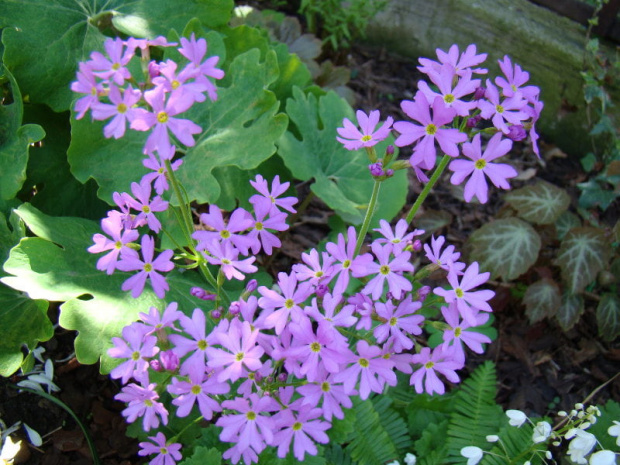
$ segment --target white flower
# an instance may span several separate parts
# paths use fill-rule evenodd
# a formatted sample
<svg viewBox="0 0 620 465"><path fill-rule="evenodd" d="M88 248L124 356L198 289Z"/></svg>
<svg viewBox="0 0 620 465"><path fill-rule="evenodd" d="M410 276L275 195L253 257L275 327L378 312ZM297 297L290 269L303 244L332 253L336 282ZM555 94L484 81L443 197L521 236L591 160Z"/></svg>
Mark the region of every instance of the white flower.
<svg viewBox="0 0 620 465"><path fill-rule="evenodd" d="M486 437L486 441L492 443L496 442L499 440L499 436L495 435L487 435Z"/></svg>
<svg viewBox="0 0 620 465"><path fill-rule="evenodd" d="M615 453L609 450L602 450L592 454L590 457L589 462L590 465L615 465L616 461Z"/></svg>
<svg viewBox="0 0 620 465"><path fill-rule="evenodd" d="M399 461L395 460L394 461L387 464L385 465L400 465Z"/></svg>
<svg viewBox="0 0 620 465"><path fill-rule="evenodd" d="M5 438L4 444L1 448L0 453L0 463L13 463L14 459L21 449L22 441L18 440L15 443L11 435Z"/></svg>
<svg viewBox="0 0 620 465"><path fill-rule="evenodd" d="M522 411L518 410L508 410L507 409L506 414L509 418L509 424L512 426L519 427L523 425L527 419L527 417Z"/></svg>
<svg viewBox="0 0 620 465"><path fill-rule="evenodd" d="M590 453L596 444L596 437L592 434L582 430L574 428L567 433L566 437L575 437L569 442L568 454L573 462L580 464L586 464L587 462L585 456Z"/></svg>
<svg viewBox="0 0 620 465"><path fill-rule="evenodd" d="M482 459L483 455L483 451L479 447L473 446L469 446L462 448L460 452L462 456L468 458L467 465L476 465Z"/></svg>
<svg viewBox="0 0 620 465"><path fill-rule="evenodd" d="M414 454L410 453L407 453L404 459L405 464L408 465L414 465L416 464L417 458Z"/></svg>
<svg viewBox="0 0 620 465"><path fill-rule="evenodd" d="M617 437L616 443L619 447L620 445L620 422L616 421L613 421L614 425L613 425L607 429L609 430L607 431L610 436Z"/></svg>
<svg viewBox="0 0 620 465"><path fill-rule="evenodd" d="M533 432L532 439L534 443L538 443L545 442L550 435L552 430L551 425L547 422L538 422L534 428Z"/></svg>

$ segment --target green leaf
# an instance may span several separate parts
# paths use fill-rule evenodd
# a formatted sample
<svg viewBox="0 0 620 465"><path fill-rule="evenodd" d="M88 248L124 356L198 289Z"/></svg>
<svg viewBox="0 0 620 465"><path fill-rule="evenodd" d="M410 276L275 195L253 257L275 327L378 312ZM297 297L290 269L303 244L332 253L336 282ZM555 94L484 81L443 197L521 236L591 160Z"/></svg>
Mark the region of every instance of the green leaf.
<svg viewBox="0 0 620 465"><path fill-rule="evenodd" d="M569 290L573 293L580 293L591 282L595 280L597 275L606 265L611 255L611 249L603 231L593 227L573 228L569 231L562 242L555 262L561 269L562 279L567 283Z"/></svg>
<svg viewBox="0 0 620 465"><path fill-rule="evenodd" d="M526 313L531 323L535 323L545 318L549 318L555 315L561 302L560 289L556 282L551 279L544 278L530 285L527 290L523 299L523 302L526 307Z"/></svg>
<svg viewBox="0 0 620 465"><path fill-rule="evenodd" d="M597 322L600 336L607 341L613 341L620 333L620 298L617 294L609 293L605 293L602 297L597 307L596 312Z"/></svg>
<svg viewBox="0 0 620 465"><path fill-rule="evenodd" d="M287 131L278 142L280 155L293 176L303 181L314 179L311 190L332 209L349 223L358 224L362 222L366 206L371 194L374 182L368 171L368 157L361 151L347 151L336 139L337 134L336 129L342 125L343 118L353 119L353 111L347 102L332 91L318 98L312 94L305 95L300 89L294 89L294 98L287 101L286 110L295 126ZM382 183L379 198L372 225L377 225L380 218L390 221L400 210L405 200L408 185L405 170L396 172L395 176ZM374 147L378 154L382 154L390 140L386 140Z"/></svg>
<svg viewBox="0 0 620 465"><path fill-rule="evenodd" d="M31 300L21 292L15 290L3 284L0 284L0 327L3 331L3 336L0 340L0 376L11 376L21 365L23 360L22 345L26 345L32 350L40 342L48 340L53 336L53 326L47 315L48 302L43 300ZM10 228L5 219L4 215L0 212L0 264L4 263L8 257L11 248L19 243L20 239L25 235L23 224L13 212L9 218ZM0 267L0 278L7 275Z"/></svg>
<svg viewBox="0 0 620 465"><path fill-rule="evenodd" d="M205 26L213 28L223 26L228 22L233 5L233 0L180 0L172 2L165 0L110 0L103 2L96 0L2 0L3 15L0 21L0 26L5 28L2 34L2 41L4 45L4 63L13 73L32 103L46 103L56 111L68 110L74 96L69 83L74 80L78 62L87 59L93 50L101 50L105 37L97 27L107 28L110 21L115 22L126 32L151 38L166 34L172 27L180 31L191 18L199 17Z"/></svg>
<svg viewBox="0 0 620 465"><path fill-rule="evenodd" d="M564 292L562 296L562 300L556 316L559 323L563 330L567 331L578 321L580 317L585 311L583 297L579 294L572 294L568 292Z"/></svg>
<svg viewBox="0 0 620 465"><path fill-rule="evenodd" d="M102 359L101 372L108 372L118 361L107 357L107 349L111 347L111 337L120 336L123 327L138 319L138 312L147 312L150 306L161 307L170 302L177 301L181 310L190 312L201 302L189 294L190 287L201 284L194 273L173 271L166 276L171 288L163 301L157 298L148 285L142 295L137 300L121 290L121 284L132 274L117 272L109 277L96 269L97 257L85 251L92 243L92 236L100 231L97 223L81 218L48 216L25 203L16 212L36 237L23 238L19 245L13 248L5 265L5 271L11 275L0 280L5 284L26 294L33 299L42 299L64 302L61 306L60 325L66 329L78 331L75 348L78 361L85 364L92 364Z"/></svg>
<svg viewBox="0 0 620 465"><path fill-rule="evenodd" d="M616 451L618 450L617 437L608 434L609 427L614 426L616 421L617 423L620 418L620 405L617 401L610 399L604 405L598 405L602 415L597 418L597 422L592 425L587 431L595 435L601 446L604 449Z"/></svg>
<svg viewBox="0 0 620 465"><path fill-rule="evenodd" d="M195 146L188 150L178 174L190 198L202 203L207 202L214 202L219 198L221 189L211 171L216 167L232 165L244 170L255 168L275 152L275 142L285 131L288 120L285 114L278 113L279 103L272 92L264 89L278 77L275 52L269 52L263 62L259 61L260 51L253 49L235 58L227 72L232 78L232 85L218 91L218 100L208 105L196 106L188 112L188 117L204 128Z"/></svg>
<svg viewBox="0 0 620 465"><path fill-rule="evenodd" d="M504 199L517 210L520 217L535 224L550 224L556 221L559 216L567 209L570 204L570 197L566 191L545 181L538 181L536 184L524 187L508 193Z"/></svg>
<svg viewBox="0 0 620 465"><path fill-rule="evenodd" d="M568 211L564 211L558 218L555 223L557 234L558 239L562 240L571 229L581 226L581 221L577 215Z"/></svg>
<svg viewBox="0 0 620 465"><path fill-rule="evenodd" d="M467 244L471 249L470 258L479 262L481 270L489 270L494 278L500 276L506 280L512 280L524 273L536 262L541 245L541 239L537 232L527 223L517 218L507 218L493 221L484 225L470 236Z"/></svg>
<svg viewBox="0 0 620 465"><path fill-rule="evenodd" d="M47 131L42 143L31 148L27 170L27 179L22 190L19 195L23 198L30 198L29 202L36 208L47 214L54 216L77 216L97 220L106 216L109 206L97 197L97 184L91 180L84 184L78 181L71 173L67 158L67 151L71 138L68 112L60 114L52 112L48 107L41 105L26 105L24 119L29 122L40 124Z"/></svg>
<svg viewBox="0 0 620 465"><path fill-rule="evenodd" d="M430 237L435 232L448 225L452 222L452 215L446 211L442 210L425 210L422 214L416 217L413 222L416 228L424 230L426 232L421 236L424 238Z"/></svg>
<svg viewBox="0 0 620 465"><path fill-rule="evenodd" d="M0 64L0 80L6 77L10 85L13 103L0 106L0 199L12 199L20 189L26 178L26 168L28 161L28 151L31 144L41 140L46 134L40 126L32 124L22 125L23 109L22 97L18 86L13 76L4 65Z"/></svg>
<svg viewBox="0 0 620 465"><path fill-rule="evenodd" d="M178 465L220 465L222 462L222 453L215 448L207 448L203 446L195 447L194 453L189 457L184 458Z"/></svg>

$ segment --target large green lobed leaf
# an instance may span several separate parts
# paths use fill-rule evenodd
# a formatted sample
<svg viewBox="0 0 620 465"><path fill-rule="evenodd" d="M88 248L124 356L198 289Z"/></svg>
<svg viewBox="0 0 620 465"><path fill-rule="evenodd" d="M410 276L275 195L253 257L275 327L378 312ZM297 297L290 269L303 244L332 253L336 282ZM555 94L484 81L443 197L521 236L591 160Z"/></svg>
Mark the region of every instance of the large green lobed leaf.
<svg viewBox="0 0 620 465"><path fill-rule="evenodd" d="M570 197L566 191L545 181L538 181L536 184L518 189L509 193L505 197L507 202L517 209L519 217L536 224L549 224L554 223L563 212L567 209L570 204Z"/></svg>
<svg viewBox="0 0 620 465"><path fill-rule="evenodd" d="M5 265L5 271L10 274L0 280L5 284L27 294L30 298L64 302L61 306L60 325L66 329L79 331L75 344L76 356L81 363L92 364L101 359L101 372L108 372L117 362L107 357L107 350L111 345L111 337L120 336L123 327L138 319L138 312L147 312L150 306L162 307L171 301L177 301L181 310L190 312L201 302L189 294L190 287L201 284L194 273L181 273L174 271L166 275L171 289L166 295L165 300L157 299L148 283L145 290L139 298L133 299L129 293L121 291L121 284L132 274L118 272L109 276L95 268L98 257L85 251L92 243L92 236L100 231L97 223L86 219L69 217L52 217L44 214L25 203L15 211L36 237L23 238L17 247L13 248Z"/></svg>
<svg viewBox="0 0 620 465"><path fill-rule="evenodd" d="M500 276L506 280L512 280L524 273L536 262L541 246L541 239L537 232L526 222L517 218L507 218L493 221L483 226L472 234L468 240L467 244L471 249L470 258L479 262L481 269L490 271L495 279Z"/></svg>
<svg viewBox="0 0 620 465"><path fill-rule="evenodd" d="M597 322L600 336L607 341L613 341L620 333L620 298L617 294L609 293L605 293L602 297L597 307L596 312Z"/></svg>
<svg viewBox="0 0 620 465"><path fill-rule="evenodd" d="M535 323L545 318L549 318L555 315L561 303L560 289L556 282L551 279L542 279L530 285L527 290L523 298L523 302L526 307L526 313L531 323Z"/></svg>
<svg viewBox="0 0 620 465"><path fill-rule="evenodd" d="M172 27L180 31L191 18L198 17L206 27L219 27L229 22L234 0L108 0L104 2L97 0L0 0L0 27L4 27L2 38L4 49L3 61L13 73L32 103L45 103L56 111L68 110L73 97L69 84L74 80L78 62L88 58L92 50L100 50L105 38L98 28L103 28L110 19L126 33L152 38L158 35L165 35Z"/></svg>
<svg viewBox="0 0 620 465"><path fill-rule="evenodd" d="M560 266L562 279L567 283L569 290L573 293L578 293L584 290L586 286L595 279L599 271L604 269L611 255L611 247L603 231L593 227L572 228L567 234L562 242L555 262Z"/></svg>
<svg viewBox="0 0 620 465"><path fill-rule="evenodd" d="M348 151L336 139L337 134L336 129L343 125L343 118L354 119L353 111L346 101L333 92L317 97L310 93L306 95L301 89L293 89L294 99L287 100L286 111L294 125L278 142L278 152L293 175L304 182L313 179L311 190L347 222L358 224L362 222L374 182L368 171L368 157L364 151ZM372 225L377 225L380 218L391 220L400 210L404 204L408 186L405 170L397 172L395 176L382 183L378 204ZM376 146L377 154L381 155L391 140L387 140Z"/></svg>

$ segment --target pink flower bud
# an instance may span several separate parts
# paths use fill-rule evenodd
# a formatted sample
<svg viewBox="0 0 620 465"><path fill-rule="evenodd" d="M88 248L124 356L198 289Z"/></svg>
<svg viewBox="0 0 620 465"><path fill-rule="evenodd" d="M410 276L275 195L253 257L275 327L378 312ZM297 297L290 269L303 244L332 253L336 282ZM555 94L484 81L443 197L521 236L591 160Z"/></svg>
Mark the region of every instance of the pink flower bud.
<svg viewBox="0 0 620 465"><path fill-rule="evenodd" d="M525 129L522 125L513 125L509 126L509 131L506 135L508 138L514 141L519 141L523 140L527 137L527 133Z"/></svg>
<svg viewBox="0 0 620 465"><path fill-rule="evenodd" d="M179 357L170 350L166 351L160 352L160 359L161 367L166 370L172 372L176 371L179 365Z"/></svg>
<svg viewBox="0 0 620 465"><path fill-rule="evenodd" d="M412 249L417 252L421 250L422 248L422 242L418 239L417 239L413 241L412 245Z"/></svg>

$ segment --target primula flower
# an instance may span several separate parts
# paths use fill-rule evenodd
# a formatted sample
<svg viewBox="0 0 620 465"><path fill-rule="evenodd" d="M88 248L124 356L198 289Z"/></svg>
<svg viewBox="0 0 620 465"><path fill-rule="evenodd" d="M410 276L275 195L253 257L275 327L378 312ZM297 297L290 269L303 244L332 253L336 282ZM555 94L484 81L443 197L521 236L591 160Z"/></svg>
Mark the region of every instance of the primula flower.
<svg viewBox="0 0 620 465"><path fill-rule="evenodd" d="M151 306L148 314L140 311L139 317L146 327L148 331L145 333L148 335L165 328L169 328L175 330L179 330L175 327L174 323L180 320L181 316L184 316L183 312L179 311L177 302L171 302L165 309L162 315L158 308Z"/></svg>
<svg viewBox="0 0 620 465"><path fill-rule="evenodd" d="M496 187L509 190L510 186L506 179L518 176L517 171L511 165L490 162L505 155L512 149L512 140L502 138L502 133L496 133L489 141L485 150L481 152L480 134L478 132L470 143L463 144L463 154L471 160L458 159L451 162L448 168L454 172L450 180L453 185L460 185L466 177L471 176L465 185L464 194L465 201L469 203L475 195L483 205L488 199L488 189L485 176L489 178Z"/></svg>
<svg viewBox="0 0 620 465"><path fill-rule="evenodd" d="M240 378L247 376L249 371L255 371L260 369L262 365L260 358L264 354L264 350L257 344L257 338L259 334L259 330L254 328L246 321L242 323L236 319L231 322L226 332L221 332L215 336L218 342L223 348L210 347L206 348L208 360L207 365L214 368L219 369L217 376L217 380L221 382L227 381L234 382Z"/></svg>
<svg viewBox="0 0 620 465"><path fill-rule="evenodd" d="M478 101L478 106L481 112L480 115L483 119L491 119L493 126L505 134L508 134L509 130L507 123L518 125L530 117L524 110L527 106L527 102L520 94L516 94L511 97L500 100L500 95L496 87L487 78L487 85L485 94L486 100L482 100Z"/></svg>
<svg viewBox="0 0 620 465"><path fill-rule="evenodd" d="M455 252L455 245L448 245L442 252L441 249L445 241L445 237L443 236L436 237L432 236L430 247L428 244L424 244L424 250L426 253L426 257L441 268L447 271L451 269L459 273L466 267L465 263L459 262L457 261L460 256L460 252Z"/></svg>
<svg viewBox="0 0 620 465"><path fill-rule="evenodd" d="M143 178L139 184L135 182L131 183L131 190L135 198L125 193L126 204L133 209L139 212L133 220L138 223L145 221L148 226L153 232L158 233L161 228L161 224L154 213L167 210L169 203L161 198L160 196L156 196L151 199L151 185L148 179Z"/></svg>
<svg viewBox="0 0 620 465"><path fill-rule="evenodd" d="M418 89L424 93L430 103L437 97L442 98L444 103L447 107L453 108L459 116L468 116L471 110L478 106L474 100L464 101L460 98L473 94L480 85L480 79L471 79L472 71L468 69L464 70L460 78L457 78L456 71L451 65L447 64L440 67L439 72L430 72L428 75L433 83L438 87L439 92L433 91L425 81L418 81Z"/></svg>
<svg viewBox="0 0 620 465"><path fill-rule="evenodd" d="M478 311L482 311L491 312L492 310L487 302L496 294L490 290L471 291L471 290L487 281L490 275L490 272L478 273L479 267L477 262L473 262L465 271L460 281L456 270L449 270L447 278L452 289L435 288L433 292L438 295L443 296L447 303L456 302L456 305L463 319L472 326L476 326L477 322L475 317Z"/></svg>
<svg viewBox="0 0 620 465"><path fill-rule="evenodd" d="M355 255L356 241L356 232L354 227L350 226L347 231L347 241L341 233L338 236L336 244L331 242L326 244L326 249L335 260L333 267L334 279L337 275L337 279L333 289L333 294L343 294L348 286L351 274L355 277L362 277L366 271L366 266L373 261L371 254Z"/></svg>
<svg viewBox="0 0 620 465"><path fill-rule="evenodd" d="M467 135L454 128L441 128L443 126L451 123L456 115L456 110L446 107L441 97L436 97L432 103L433 114L430 113L431 104L422 91L418 91L413 101L404 100L401 104L402 110L412 119L422 124L418 125L404 121L394 122L394 129L401 134L394 143L400 147L412 144L417 141L410 162L412 166L418 166L424 169L431 169L435 166L436 153L435 142L437 142L444 153L453 157L458 156L459 152L457 144L467 140Z"/></svg>
<svg viewBox="0 0 620 465"><path fill-rule="evenodd" d="M252 227L253 221L249 212L242 208L235 209L226 223L221 210L217 205L211 204L209 207L209 213L204 213L200 215L200 222L212 230L200 230L193 233L191 237L198 241L197 250L203 250L207 248L207 245L215 241L220 242L224 244L230 242L245 255L253 244L253 241L243 234L247 230Z"/></svg>
<svg viewBox="0 0 620 465"><path fill-rule="evenodd" d="M216 380L215 376L205 376L204 371L193 371L189 373L189 381L182 381L174 377L167 389L169 393L178 396L171 403L177 407L176 413L178 417L185 417L189 415L194 405L197 403L201 414L205 420L211 420L214 412L220 412L222 409L218 401L210 396L215 396L228 393L230 390L230 385Z"/></svg>
<svg viewBox="0 0 620 465"><path fill-rule="evenodd" d="M463 363L465 362L465 354L463 344L464 342L473 352L481 354L484 352L483 343L491 343L491 339L487 336L476 331L468 331L472 326L464 321L460 323L459 312L454 303L446 307L441 307L442 314L449 328L444 331L442 336L445 344L454 348L454 358ZM483 324L489 319L488 314L479 314L475 316L477 323L474 328Z"/></svg>
<svg viewBox="0 0 620 465"><path fill-rule="evenodd" d="M542 421L537 423L533 430L532 439L533 443L540 443L545 442L550 435L552 431L551 425L548 422Z"/></svg>
<svg viewBox="0 0 620 465"><path fill-rule="evenodd" d="M87 62L89 66L93 71L93 74L102 79L113 81L116 85L120 86L124 85L125 80L130 79L131 75L126 66L134 55L135 49L131 47L125 48L125 43L118 37L114 39L109 38L104 41L104 47L109 58L98 52L92 52L90 56L91 60Z"/></svg>
<svg viewBox="0 0 620 465"><path fill-rule="evenodd" d="M322 252L321 256L316 249L312 249L309 254L305 253L302 253L301 257L304 264L299 263L292 266L292 270L296 273L299 282L307 281L314 285L323 284L327 284L332 279L333 273L333 267L331 266L334 260L327 252Z"/></svg>
<svg viewBox="0 0 620 465"><path fill-rule="evenodd" d="M430 72L437 72L442 65L449 64L455 69L457 75L461 75L467 69L480 64L486 60L488 54L477 54L476 48L476 44L470 44L465 51L459 54L459 45L453 44L447 53L440 49L436 49L436 53L440 63L438 63L427 58L420 58L419 61L422 66L417 67L420 71L426 74ZM471 71L478 74L486 74L488 70L480 68L476 68Z"/></svg>
<svg viewBox="0 0 620 465"><path fill-rule="evenodd" d="M179 319L184 331L193 339L189 339L183 336L175 334L169 336L169 340L174 344L173 352L180 358L188 353L192 353L181 365L181 374L188 374L192 372L205 372L205 367L206 349L214 342L213 331L206 337L206 321L204 313L201 309L197 308L193 311L192 317L183 316Z"/></svg>
<svg viewBox="0 0 620 465"><path fill-rule="evenodd" d="M272 254L273 248L278 248L282 245L279 238L268 230L281 231L285 231L290 227L286 222L286 214L281 212L276 213L270 212L272 206L257 202L254 206L255 220L251 230L246 236L248 241L251 241L250 249L254 255L259 254L261 247L267 256Z"/></svg>
<svg viewBox="0 0 620 465"><path fill-rule="evenodd" d="M382 323L375 327L373 333L378 343L382 343L387 340L387 344L391 344L394 352L399 353L406 349L411 349L413 346L413 341L409 338L408 334L418 335L422 334L421 324L425 321L425 316L413 314L422 307L420 302L412 302L412 298L409 294L406 299L399 303L398 308L390 300L385 303L377 302L376 307L377 316L381 318Z"/></svg>
<svg viewBox="0 0 620 465"><path fill-rule="evenodd" d="M613 437L616 437L616 445L620 446L620 421L616 421L614 420L613 422L614 424L608 428L608 434Z"/></svg>
<svg viewBox="0 0 620 465"><path fill-rule="evenodd" d="M120 256L130 248L127 245L138 239L139 235L138 231L130 229L124 230L124 223L122 214L115 210L111 210L108 214L107 218L102 219L101 224L102 230L112 238L110 239L103 235L98 233L93 236L94 245L90 246L87 250L91 253L98 253L110 250L110 252L98 259L96 266L98 270L105 271L110 276L116 268L117 262Z"/></svg>
<svg viewBox="0 0 620 465"><path fill-rule="evenodd" d="M158 160L154 154L149 153L147 158L143 159L143 165L153 171L143 176L142 180L152 184L157 194L162 195L165 191L169 190L169 186L167 178L167 169L166 164L162 161ZM181 159L170 163L173 171L179 170L178 169L183 162Z"/></svg>
<svg viewBox="0 0 620 465"><path fill-rule="evenodd" d="M397 382L396 376L392 369L394 364L382 356L382 352L380 348L376 346L371 346L364 340L359 340L356 347L358 353L352 358L351 363L347 368L334 375L334 382L343 382L344 392L351 395L359 380L359 395L362 400L366 400L371 392L381 393L386 383L391 386L395 386Z"/></svg>
<svg viewBox="0 0 620 465"><path fill-rule="evenodd" d="M84 62L79 62L79 70L77 74L77 81L71 82L71 91L87 95L78 99L75 103L74 110L77 112L76 119L80 120L91 107L99 102L99 95L104 92L104 88L102 84L97 81L89 65Z"/></svg>
<svg viewBox="0 0 620 465"><path fill-rule="evenodd" d="M279 207L292 213L297 213L293 207L299 200L293 196L278 198L289 188L290 182L280 183L279 175L275 176L272 182L271 191L268 183L261 175L257 175L254 181L250 180L250 184L260 193L254 195L249 198L249 202L256 207L259 204L269 207L270 215L276 214L280 212Z"/></svg>
<svg viewBox="0 0 620 465"><path fill-rule="evenodd" d="M113 137L118 139L124 136L127 124L133 120L135 111L134 106L141 98L141 91L132 89L131 84L125 89L122 96L118 88L114 85L110 85L108 97L113 104L107 104L100 102L94 103L91 107L93 120L106 120L112 117L114 118L104 127L104 136L107 138Z"/></svg>
<svg viewBox="0 0 620 465"><path fill-rule="evenodd" d="M114 337L111 339L115 347L108 349L108 356L115 358L128 359L110 371L110 377L114 379L121 378L121 383L126 384L132 377L140 381L148 380L148 376L147 372L149 364L148 359L155 357L159 350L156 337L147 335L148 328L139 323L134 323L123 328L122 333L122 338Z"/></svg>
<svg viewBox="0 0 620 465"><path fill-rule="evenodd" d="M321 408L323 412L323 416L327 421L331 421L332 417L343 419L344 415L342 408L352 408L352 402L351 397L345 393L341 383L334 383L334 374L329 374L324 370L320 370L317 376L317 381L313 383L309 383L296 388L296 392L300 394L303 398L303 404L308 404L312 406L317 406L322 399Z"/></svg>
<svg viewBox="0 0 620 465"><path fill-rule="evenodd" d="M376 256L379 263L371 262L366 265L366 270L365 275L377 274L366 285L362 291L365 294L371 294L374 300L378 300L384 292L384 284L387 280L389 291L398 299L402 291L408 292L412 289L412 285L410 281L401 275L402 272L414 272L414 266L409 262L410 252L401 252L390 261L390 258L392 249L391 245L382 246L376 242L371 245L373 254Z"/></svg>
<svg viewBox="0 0 620 465"><path fill-rule="evenodd" d="M171 60L165 62L160 64L158 69L160 76L153 78L153 84L163 87L165 91L171 93L171 98L182 100L186 99L190 99L194 102L203 102L206 98L203 93L209 88L204 82L189 81L195 76L195 71L194 67L191 63L179 73L176 73L178 64Z"/></svg>
<svg viewBox="0 0 620 465"><path fill-rule="evenodd" d="M121 287L123 291L132 290L132 298L136 298L142 294L147 278L150 280L153 290L157 297L164 298L165 292L169 290L169 286L164 277L157 272L166 272L171 271L174 267L174 263L170 260L173 254L173 250L164 250L158 257L154 259L154 239L147 235L143 235L141 243L141 249L143 260L140 260L138 253L132 249L128 249L126 255L116 264L118 270L125 271L140 271L126 280Z"/></svg>
<svg viewBox="0 0 620 465"><path fill-rule="evenodd" d="M197 83L206 87L206 91L209 97L213 101L217 100L216 86L207 78L222 79L224 76L224 71L215 67L219 60L219 56L213 56L208 58L204 61L202 61L207 51L207 41L203 38L196 40L193 32L188 41L185 37L180 39L181 47L177 50L191 62L188 68L193 69L193 75Z"/></svg>
<svg viewBox="0 0 620 465"><path fill-rule="evenodd" d="M291 441L293 445L294 455L298 461L303 462L306 453L312 455L316 455L318 451L314 441L325 444L329 442L329 438L325 432L331 427L330 423L318 419L322 416L322 410L303 403L294 413L291 408L281 411L278 417L277 425L281 430L274 435L273 444L277 444L278 448L278 457L283 458L289 453Z"/></svg>
<svg viewBox="0 0 620 465"><path fill-rule="evenodd" d="M613 451L607 450L602 450L594 453L590 456L589 461L590 465L616 465L616 455Z"/></svg>
<svg viewBox="0 0 620 465"><path fill-rule="evenodd" d="M315 297L310 305L304 309L305 313L318 323L319 327L323 326L331 332L332 337L344 341L348 340L335 327L349 328L358 320L353 314L355 307L352 305L347 305L340 309L339 305L342 300L342 295L326 293L323 298L319 306Z"/></svg>
<svg viewBox="0 0 620 465"><path fill-rule="evenodd" d="M257 453L263 452L267 444L273 444L275 425L271 416L265 414L279 409L271 397L260 397L255 392L246 397L238 397L232 400L223 401L222 407L230 411L235 411L240 413L222 415L215 424L223 429L219 437L223 442L234 442L240 454L243 454L246 449L251 449ZM246 457L244 455L244 462L249 463ZM239 456L236 461L232 463L238 463Z"/></svg>
<svg viewBox="0 0 620 465"><path fill-rule="evenodd" d="M143 430L148 431L152 428L156 428L160 426L160 422L167 426L168 421L168 412L162 403L158 402L159 396L156 391L156 384L152 383L145 387L134 384L130 384L124 387L119 394L115 395L113 399L128 403L128 406L121 413L126 419L128 423L133 423L139 417L143 417Z"/></svg>
<svg viewBox="0 0 620 465"><path fill-rule="evenodd" d="M421 235L425 231L417 229L407 234L408 224L405 219L400 219L396 224L393 231L389 224L386 220L382 219L379 221L380 228L375 228L374 231L379 232L384 238L378 238L373 241L382 244L391 244L393 253L396 256L408 246L415 236Z"/></svg>
<svg viewBox="0 0 620 465"><path fill-rule="evenodd" d="M278 275L278 285L282 294L262 286L257 289L263 297L259 298L258 305L262 308L268 311L274 310L264 318L264 323L267 328L275 328L276 334L281 334L284 328L289 323L289 315L294 322L298 322L303 318L307 318L304 314L301 304L312 294L313 288L311 284L307 282L299 283L294 272L289 275L281 271Z"/></svg>
<svg viewBox="0 0 620 465"><path fill-rule="evenodd" d="M372 147L389 136L393 122L393 118L389 116L379 129L375 130L380 118L380 114L379 110L372 110L368 116L362 110L357 110L356 115L358 124L362 131L348 119L344 117L343 122L344 128L337 128L337 132L342 137L337 137L338 141L343 144L346 149L351 150L356 150L362 147Z"/></svg>
<svg viewBox="0 0 620 465"><path fill-rule="evenodd" d="M529 73L523 71L519 65L515 64L513 65L509 57L506 55L503 60L498 60L499 65L501 70L506 78L499 76L495 78L495 82L502 90L502 94L506 97L511 97L516 94L521 94L528 102L532 102L537 99L540 89L535 86L528 86L522 87L529 79Z"/></svg>
<svg viewBox="0 0 620 465"><path fill-rule="evenodd" d="M450 354L446 352L443 346L439 346L432 350L427 347L422 348L420 353L412 355L412 363L422 365L418 370L414 371L410 378L409 385L415 385L416 393L420 394L425 391L431 395L436 392L441 395L445 393L445 387L443 383L437 375L437 372L445 376L451 383L459 383L459 378L455 370L462 368L463 364L450 357Z"/></svg>
<svg viewBox="0 0 620 465"><path fill-rule="evenodd" d="M144 93L144 98L152 108L151 112L140 108L136 109L130 127L135 130L142 131L152 130L145 143L144 154L156 151L167 153L171 150L172 145L170 141L169 131L184 145L190 147L195 145L193 135L202 132L202 128L188 119L172 118L187 110L193 102L190 98L167 98L163 88L157 87Z"/></svg>
<svg viewBox="0 0 620 465"><path fill-rule="evenodd" d="M259 269L252 264L256 259L255 255L242 260L238 260L239 251L229 242L221 243L213 239L211 242L206 244L206 248L210 255L204 255L206 260L211 264L220 266L221 271L228 280L234 278L238 280L243 280L246 276L241 272L248 273L254 273Z"/></svg>
<svg viewBox="0 0 620 465"><path fill-rule="evenodd" d="M177 443L173 443L167 444L166 437L162 432L158 432L155 436L146 438L152 442L139 442L140 449L137 455L144 456L156 454L158 455L150 461L148 465L174 465L183 458L180 452L181 444Z"/></svg>

